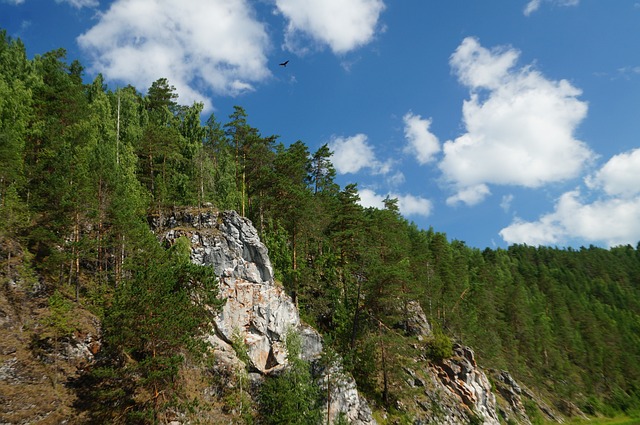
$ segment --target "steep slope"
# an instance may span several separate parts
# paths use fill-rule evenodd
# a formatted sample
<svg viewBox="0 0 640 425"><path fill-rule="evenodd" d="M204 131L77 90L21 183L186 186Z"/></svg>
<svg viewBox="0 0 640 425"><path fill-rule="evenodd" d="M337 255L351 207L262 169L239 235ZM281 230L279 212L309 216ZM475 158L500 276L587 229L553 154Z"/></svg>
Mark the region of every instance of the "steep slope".
<svg viewBox="0 0 640 425"><path fill-rule="evenodd" d="M516 382L507 371L483 370L478 366L473 349L454 343L452 356L435 361L425 350L426 344L433 336L430 323L418 302L408 302L407 309L410 313L402 328L413 343L393 384L398 395L393 412L374 402L373 407L361 395L353 378L344 372L339 357L329 361L323 356L324 340L316 330L304 324L293 301L275 280L268 252L250 221L231 211L182 209L151 220L151 227L163 243L170 246L183 236L191 242L191 262L213 268L218 279L220 296L227 301L214 320L213 332L206 336L213 362L211 367L193 363L184 365L182 376L187 376L188 391L205 405L189 414L177 408L171 417L172 424L214 420L241 420L242 402L229 396L235 385L243 385L239 375L248 377L246 393L254 399L248 403L256 407L260 385L266 380L281 373L290 365L285 340L292 330L302 337L301 357L312 364L316 383L324 396L323 404L332 424L341 417L354 424L394 423L400 417L416 424L458 424L479 423L497 425L504 422L530 424L530 412L524 405L533 406L549 420L562 421L561 417L530 390ZM0 296L0 391L3 407L0 411L0 423L58 423L65 420L83 424L83 411L79 411L72 384L94 363L94 355L100 351L99 324L94 316L80 306L66 303L67 309L52 304L52 298L35 283L26 283L29 274L16 268L21 263L19 247L12 247L12 264L3 270L4 283Z"/></svg>
<svg viewBox="0 0 640 425"><path fill-rule="evenodd" d="M274 282L272 266L267 251L250 221L234 212L193 212L182 210L154 220L153 225L162 240L169 245L182 235L191 241L191 258L194 263L213 267L218 277L222 297L226 299L226 304L215 319L215 333L208 336L221 368L247 367L258 383L263 377L276 374L288 365L287 353L284 343L287 332L294 330L300 333L303 343L302 357L306 360L318 363L323 350L323 341L318 332L302 323L294 303L281 287ZM425 354L410 360L412 366L404 368L405 381L400 391L404 396L397 401L397 408L416 423L464 424L469 423L500 424L500 417L520 423L531 423L522 405L520 393L505 391L511 398L500 397L503 407L499 406L488 376L477 366L473 350L458 344L454 346L454 356L434 363ZM331 375L330 397L325 397L332 423L343 413L351 424L375 424L368 403L358 394L354 380L343 373L338 362L329 368L317 367L317 381L326 395L328 375ZM411 303L412 316L406 328L420 340L429 339L431 327L418 303ZM509 379L498 388L519 388L517 383L505 372ZM238 353L238 342L246 353ZM384 410L380 408L381 418L385 417ZM556 419L550 411L549 419Z"/></svg>

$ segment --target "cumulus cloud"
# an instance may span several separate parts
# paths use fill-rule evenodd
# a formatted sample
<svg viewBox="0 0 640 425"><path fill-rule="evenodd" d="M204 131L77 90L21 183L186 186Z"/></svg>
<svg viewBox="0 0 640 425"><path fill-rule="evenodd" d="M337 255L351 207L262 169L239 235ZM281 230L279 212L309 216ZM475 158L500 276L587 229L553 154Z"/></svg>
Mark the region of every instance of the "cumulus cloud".
<svg viewBox="0 0 640 425"><path fill-rule="evenodd" d="M472 206L477 204L483 201L491 192L487 185L483 184L478 184L480 185L470 186L458 191L455 195L448 197L446 201L447 205L454 206L463 203Z"/></svg>
<svg viewBox="0 0 640 425"><path fill-rule="evenodd" d="M334 137L329 141L328 146L333 153L332 160L334 167L339 174L353 174L367 168L374 174L386 174L390 172L391 168L391 161L383 163L377 160L373 148L368 142L368 137L362 133L351 137Z"/></svg>
<svg viewBox="0 0 640 425"><path fill-rule="evenodd" d="M610 198L588 203L581 200L580 192L576 190L563 194L557 202L553 212L542 216L537 221L529 222L517 219L510 225L499 232L502 238L509 243L525 243L531 245L545 245L564 244L570 239L580 239L595 243L602 243L608 246L637 243L640 239L640 195L633 198Z"/></svg>
<svg viewBox="0 0 640 425"><path fill-rule="evenodd" d="M328 145L333 154L332 161L334 166L339 174L357 173L362 169L370 166L376 162L373 148L367 142L367 136L363 134L358 134L352 137L335 137L330 141Z"/></svg>
<svg viewBox="0 0 640 425"><path fill-rule="evenodd" d="M211 103L203 93L208 89L216 93L233 95L253 89L253 85L271 76L267 66L266 52L269 46L269 40L263 24L257 21L247 1L241 0L231 2L224 0L193 0L179 4L169 0L144 0L136 1L116 0L99 18L97 24L76 39L80 46L91 58L92 70L103 74L107 79L125 81L139 87L149 87L154 80L164 77L176 87L184 104L202 100L208 107Z"/></svg>
<svg viewBox="0 0 640 425"><path fill-rule="evenodd" d="M636 244L640 239L640 176L637 171L640 167L640 148L614 156L595 173L585 180L587 187L597 195L603 195L601 199L590 202L583 201L580 191L576 190L563 194L557 201L553 212L543 215L537 221L529 222L518 219L499 233L508 243L525 243L533 245L565 243L568 239L578 238L594 243L603 243L609 246L624 244Z"/></svg>
<svg viewBox="0 0 640 425"><path fill-rule="evenodd" d="M343 54L369 43L375 35L379 17L385 6L382 0L275 0L277 9L288 21L285 37L285 47L289 50L300 53L304 52L309 40L322 45L328 45L335 54Z"/></svg>
<svg viewBox="0 0 640 425"><path fill-rule="evenodd" d="M386 195L381 195L370 189L361 189L359 192L360 199L359 204L366 208L371 207L380 209L384 208L384 201L387 197L393 199L398 199L398 205L400 212L403 216L421 216L426 217L430 216L433 210L433 205L431 201L427 199L409 194L405 195L401 195L390 193Z"/></svg>
<svg viewBox="0 0 640 425"><path fill-rule="evenodd" d="M619 154L613 157L594 175L587 178L586 181L587 186L593 189L603 189L608 195L626 197L632 197L640 194L640 148L628 152Z"/></svg>
<svg viewBox="0 0 640 425"><path fill-rule="evenodd" d="M435 160L435 156L440 150L440 143L438 139L434 134L430 132L431 119L424 119L419 115L409 112L402 118L405 126L404 133L408 143L404 151L409 154L414 155L419 164L426 164Z"/></svg>
<svg viewBox="0 0 640 425"><path fill-rule="evenodd" d="M525 7L524 12L524 16L528 16L539 9L543 1L544 0L530 0ZM551 3L562 6L575 6L579 4L579 0L546 0L546 2Z"/></svg>
<svg viewBox="0 0 640 425"><path fill-rule="evenodd" d="M366 208L371 207L381 209L384 207L384 202L385 196L378 194L374 191L370 189L360 189L358 192L360 199L359 204Z"/></svg>
<svg viewBox="0 0 640 425"><path fill-rule="evenodd" d="M430 216L433 210L433 205L431 201L427 199L409 194L405 195L390 195L391 198L398 198L398 205L401 213L406 216L421 216L426 217Z"/></svg>
<svg viewBox="0 0 640 425"><path fill-rule="evenodd" d="M520 186L532 188L577 177L594 154L584 143L574 138L573 133L587 114L587 104L577 98L582 92L565 80L555 81L545 78L542 74L528 66L518 69L514 68L519 55L517 50L510 48L486 49L474 38L469 37L464 40L451 57L450 64L459 81L470 89L470 99L463 103L463 117L466 133L455 139L445 142L443 148L444 157L439 166L445 180L459 192L451 198L451 203L463 202L471 204L480 202L490 192L486 186L491 184Z"/></svg>

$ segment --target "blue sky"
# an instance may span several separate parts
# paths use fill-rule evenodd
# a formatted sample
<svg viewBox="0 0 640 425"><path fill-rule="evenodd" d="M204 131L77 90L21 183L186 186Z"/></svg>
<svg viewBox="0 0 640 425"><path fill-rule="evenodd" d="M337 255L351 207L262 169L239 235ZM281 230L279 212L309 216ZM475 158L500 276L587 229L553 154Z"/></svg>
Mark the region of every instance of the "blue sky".
<svg viewBox="0 0 640 425"><path fill-rule="evenodd" d="M200 0L180 1L158 0L0 0L0 27L25 41L30 57L62 46L85 66L88 81L101 72L112 88L130 83L143 92L157 79L165 76L178 89L181 103L201 102L224 123L236 104L245 107L250 123L265 135L277 134L285 145L301 139L314 151L327 142L333 150L339 184L358 183L363 206L381 206L384 196L398 197L402 214L422 228L432 228L475 247L505 247L512 243L566 247L592 244L605 247L640 242L640 0ZM277 64L290 59L286 68Z"/></svg>

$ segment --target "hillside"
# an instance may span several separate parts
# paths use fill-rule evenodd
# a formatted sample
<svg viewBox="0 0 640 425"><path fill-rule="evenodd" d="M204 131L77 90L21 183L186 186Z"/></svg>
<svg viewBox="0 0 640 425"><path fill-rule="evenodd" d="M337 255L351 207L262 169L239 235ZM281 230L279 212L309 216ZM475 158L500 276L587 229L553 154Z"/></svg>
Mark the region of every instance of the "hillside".
<svg viewBox="0 0 640 425"><path fill-rule="evenodd" d="M210 349L201 338L212 333L217 312L224 311L219 270L194 263L192 242L182 237L162 244L153 224L179 211L236 211L251 222L257 238L266 245L274 283L299 311L299 320L322 334L326 357L336 357L379 422L415 423L449 405L436 397L423 401L427 384L439 374L452 376L480 365L497 400L497 421L534 422L583 415L637 414L640 404L640 246L568 249L523 246L478 250L433 229L421 229L400 216L396 199L386 199L384 210L360 207L357 186L338 187L327 145L313 152L301 141L285 144L251 126L246 111L238 106L224 124L212 115L202 123L202 104L180 105L171 83L161 77L142 96L134 86L110 91L100 77L86 85L81 64L67 63L62 49L28 60L25 45L0 31L0 398L0 423L59 423L65 419L85 423L149 423L188 419L193 423L212 421L286 423L303 409L310 424L321 415L313 372L305 362L287 361L284 378L248 379L264 372L243 359L247 340L227 338L247 370L225 374L211 365ZM306 388L290 411L273 394L286 393L286 383L294 379ZM524 395L521 401L526 416L507 411L515 387ZM286 415L278 420L268 406L276 400ZM489 421L477 417L473 406L459 421ZM415 317L421 318L421 332L413 332ZM295 345L281 347L283 353L297 352ZM249 249L241 258L256 257Z"/></svg>

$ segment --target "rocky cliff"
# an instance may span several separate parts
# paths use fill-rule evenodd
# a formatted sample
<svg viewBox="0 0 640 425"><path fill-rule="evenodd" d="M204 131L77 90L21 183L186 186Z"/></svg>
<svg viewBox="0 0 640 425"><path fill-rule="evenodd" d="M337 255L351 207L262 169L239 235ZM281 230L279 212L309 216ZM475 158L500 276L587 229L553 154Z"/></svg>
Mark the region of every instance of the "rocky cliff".
<svg viewBox="0 0 640 425"><path fill-rule="evenodd" d="M297 309L291 298L274 281L273 270L266 248L259 238L256 230L248 220L231 211L218 213L212 211L196 214L182 211L154 221L153 225L166 243L170 244L183 235L191 241L191 258L194 263L213 267L219 280L220 296L227 300L214 322L215 333L208 336L208 340L214 349L218 360L229 367L243 363L232 346L239 343L246 348L246 357L240 353L250 370L259 376L275 373L288 365L287 352L285 346L285 337L290 330L297 331L302 338L302 357L306 360L313 362L319 359L323 349L323 341L318 332L302 323ZM327 383L331 375L330 400L330 416L332 421L342 414L353 424L375 424L368 403L358 394L354 379L344 373L337 363L327 368L315 368L322 373L317 377L318 383L323 389L323 394L327 394Z"/></svg>

